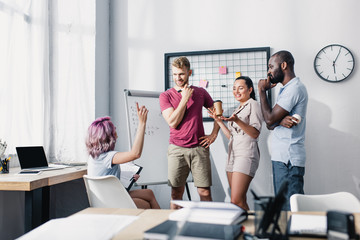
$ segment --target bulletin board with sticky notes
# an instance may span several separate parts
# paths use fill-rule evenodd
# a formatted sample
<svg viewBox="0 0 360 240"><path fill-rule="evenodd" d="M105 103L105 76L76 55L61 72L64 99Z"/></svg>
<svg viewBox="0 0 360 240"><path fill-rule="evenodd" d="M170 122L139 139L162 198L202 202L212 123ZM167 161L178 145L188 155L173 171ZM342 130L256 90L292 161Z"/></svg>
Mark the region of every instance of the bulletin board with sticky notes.
<svg viewBox="0 0 360 240"><path fill-rule="evenodd" d="M214 100L221 100L224 112L224 116L230 116L235 108L239 107L239 102L235 100L232 90L235 79L240 76L247 76L251 78L254 84L254 88L257 101L259 98L257 85L259 80L267 77L268 63L270 56L270 47L262 47L258 48L228 49L224 50L197 51L187 52L165 53L165 90L174 87L175 84L173 80L171 65L174 59L181 56L185 56L189 59L191 66L192 74L189 79L189 84L205 88ZM203 114L204 120L213 120L208 115L207 111L204 107ZM271 100L271 91L268 91L268 100Z"/></svg>

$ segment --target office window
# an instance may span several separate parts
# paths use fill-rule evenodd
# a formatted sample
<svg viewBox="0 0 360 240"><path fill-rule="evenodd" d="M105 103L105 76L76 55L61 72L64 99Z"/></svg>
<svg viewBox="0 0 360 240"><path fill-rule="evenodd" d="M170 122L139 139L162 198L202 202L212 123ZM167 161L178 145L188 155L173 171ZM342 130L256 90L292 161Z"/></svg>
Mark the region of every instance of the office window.
<svg viewBox="0 0 360 240"><path fill-rule="evenodd" d="M15 146L26 145L44 145L50 161L75 161L86 160L84 141L87 127L94 117L95 111L95 1L81 0L38 0L34 1L26 0L12 1L0 0L0 138L8 142L8 148L5 154L15 154Z"/></svg>
<svg viewBox="0 0 360 240"><path fill-rule="evenodd" d="M75 156L75 161L79 161L86 160L85 137L87 128L94 118L95 112L95 1L83 0L53 0L50 7L51 11L51 16L50 27L51 31L50 38L51 48L50 75L52 83L51 88L51 95L53 98L51 104L52 114L51 125L52 133L51 146L50 157L53 159L66 160L70 161Z"/></svg>

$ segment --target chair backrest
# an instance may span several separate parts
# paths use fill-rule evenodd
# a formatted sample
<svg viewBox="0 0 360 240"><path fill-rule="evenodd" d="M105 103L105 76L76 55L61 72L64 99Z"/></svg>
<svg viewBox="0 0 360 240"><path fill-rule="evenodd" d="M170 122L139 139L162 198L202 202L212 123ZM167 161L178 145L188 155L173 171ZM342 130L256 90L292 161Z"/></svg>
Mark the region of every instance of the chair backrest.
<svg viewBox="0 0 360 240"><path fill-rule="evenodd" d="M314 211L325 212L331 210L344 211L353 213L360 212L360 202L353 194L346 192L339 192L335 193L318 195L309 195L295 194L290 197L290 207L292 212L303 211Z"/></svg>
<svg viewBox="0 0 360 240"><path fill-rule="evenodd" d="M119 179L111 175L107 176L95 177L91 177L87 175L84 175L83 178L84 179L88 197L89 202L91 207L100 208L130 208L135 209L137 208L134 202L122 184Z"/></svg>

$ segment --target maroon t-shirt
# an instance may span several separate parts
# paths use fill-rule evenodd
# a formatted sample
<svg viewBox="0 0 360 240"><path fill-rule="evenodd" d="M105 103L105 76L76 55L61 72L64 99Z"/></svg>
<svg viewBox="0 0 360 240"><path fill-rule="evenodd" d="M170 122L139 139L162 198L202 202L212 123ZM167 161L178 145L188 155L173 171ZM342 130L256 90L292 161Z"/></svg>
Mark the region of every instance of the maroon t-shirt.
<svg viewBox="0 0 360 240"><path fill-rule="evenodd" d="M199 87L191 86L192 89L194 89L192 96L189 100L187 104L186 110L183 118L179 125L175 128L170 128L170 136L169 143L177 146L184 147L195 147L199 145L199 138L205 135L204 130L202 118L202 107L208 108L213 106L213 101L211 97L205 89ZM182 98L181 93L177 92L174 88L172 88L160 94L159 98L161 111L163 111L171 107L176 110Z"/></svg>

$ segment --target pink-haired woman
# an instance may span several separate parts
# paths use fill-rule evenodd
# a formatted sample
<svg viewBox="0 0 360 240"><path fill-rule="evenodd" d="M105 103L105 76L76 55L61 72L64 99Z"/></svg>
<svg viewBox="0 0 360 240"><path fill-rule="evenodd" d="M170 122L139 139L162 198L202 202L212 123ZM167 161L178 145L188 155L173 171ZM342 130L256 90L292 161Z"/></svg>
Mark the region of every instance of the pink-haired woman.
<svg viewBox="0 0 360 240"><path fill-rule="evenodd" d="M121 170L121 166L120 164L132 161L140 158L142 152L144 141L144 136L148 111L145 106L139 107L138 103L136 104L139 121L136 136L131 150L127 152L122 152L114 151L116 141L118 136L114 125L111 121L111 117L102 117L97 119L89 126L86 141L87 150L90 155L88 162L88 174L91 176L98 176L113 175L120 179ZM159 209L160 207L151 189L138 189L136 190L129 191L129 193L138 208L147 209ZM133 175L136 180L139 178L139 175Z"/></svg>

